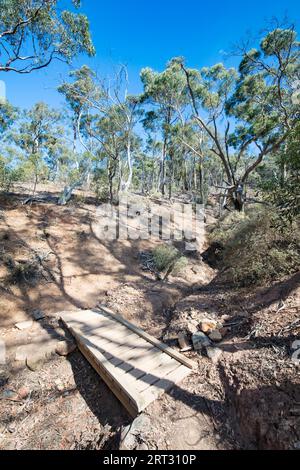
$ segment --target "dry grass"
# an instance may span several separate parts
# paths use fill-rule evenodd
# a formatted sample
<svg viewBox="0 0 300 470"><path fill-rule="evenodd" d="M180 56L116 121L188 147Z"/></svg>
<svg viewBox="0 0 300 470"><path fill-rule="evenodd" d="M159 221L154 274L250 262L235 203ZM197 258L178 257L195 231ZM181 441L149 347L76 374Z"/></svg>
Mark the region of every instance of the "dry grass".
<svg viewBox="0 0 300 470"><path fill-rule="evenodd" d="M222 262L226 279L242 286L277 280L283 276L297 272L300 268L300 244L299 221L295 221L293 224L284 226L278 224L277 215L269 209L263 209L255 207L244 214L231 213L222 218L214 229L210 236L211 241L220 243L223 247Z"/></svg>

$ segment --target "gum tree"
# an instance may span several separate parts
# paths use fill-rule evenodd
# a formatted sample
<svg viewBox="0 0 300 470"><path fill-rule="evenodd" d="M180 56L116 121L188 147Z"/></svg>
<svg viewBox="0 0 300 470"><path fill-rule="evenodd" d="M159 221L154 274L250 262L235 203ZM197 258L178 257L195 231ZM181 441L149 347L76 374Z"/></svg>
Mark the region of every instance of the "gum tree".
<svg viewBox="0 0 300 470"><path fill-rule="evenodd" d="M286 143L299 118L299 105L293 97L293 86L299 75L299 45L294 29L277 29L267 34L261 42L259 49L241 49L243 56L238 73L233 69L226 69L222 63L209 68L205 68L200 71L188 69L182 61L181 66L188 87L193 117L201 132L205 132L211 143L211 150L221 161L224 171L225 207L229 199L237 210L242 210L244 203L244 187L250 176L269 155L275 152Z"/></svg>
<svg viewBox="0 0 300 470"><path fill-rule="evenodd" d="M25 164L32 172L34 176L33 196L35 193L38 179L46 167L46 160L52 149L61 139L63 135L63 130L60 125L61 117L60 113L53 109L49 108L47 104L40 102L33 106L29 111L25 112L23 117L18 123L17 128L13 130L11 137L14 142L22 151L24 155Z"/></svg>
<svg viewBox="0 0 300 470"><path fill-rule="evenodd" d="M118 170L119 182L118 187L120 191L128 191L132 183L133 173L134 157L137 146L137 141L134 129L141 115L139 98L127 94L127 71L122 67L114 80L110 80L108 85L97 77L95 73L85 65L82 68L71 73L71 81L65 82L59 87L59 91L64 95L72 111L76 136L81 145L90 156L90 163L87 162L87 171L91 171L91 165L99 160L107 160L108 177L111 199L113 195L113 182ZM86 177L84 172L77 185L81 185ZM67 198L63 197L63 203L66 203L72 189L71 187Z"/></svg>
<svg viewBox="0 0 300 470"><path fill-rule="evenodd" d="M169 160L170 172L172 177L173 171L173 159L171 142L172 138L172 128L179 120L187 101L187 88L186 83L180 69L177 59L173 59L162 73L156 72L149 68L146 68L141 71L141 78L144 88L144 92L142 96L142 100L145 106L150 108L147 112L146 118L144 121L146 128L156 130L159 128L161 134L162 142L158 187L157 189L164 195L165 191L167 172L167 168L166 161Z"/></svg>
<svg viewBox="0 0 300 470"><path fill-rule="evenodd" d="M14 72L22 74L27 74L46 67L54 60L61 60L69 63L72 58L81 53L86 53L93 56L95 52L89 29L89 22L86 16L77 12L81 4L80 0L68 0L69 9L63 8L65 2L57 0L0 0L0 72Z"/></svg>

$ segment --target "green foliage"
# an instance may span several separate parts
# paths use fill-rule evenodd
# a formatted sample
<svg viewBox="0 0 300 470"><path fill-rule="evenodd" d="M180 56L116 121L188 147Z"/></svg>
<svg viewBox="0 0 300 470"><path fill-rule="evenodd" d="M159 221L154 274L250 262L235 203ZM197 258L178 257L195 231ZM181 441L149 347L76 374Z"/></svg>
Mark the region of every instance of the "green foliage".
<svg viewBox="0 0 300 470"><path fill-rule="evenodd" d="M276 156L278 169L281 170L280 177L272 181L267 188L266 197L272 204L278 208L280 216L283 222L286 221L291 222L300 216L300 125L298 124L291 134L285 148Z"/></svg>
<svg viewBox="0 0 300 470"><path fill-rule="evenodd" d="M22 168L13 168L11 167L7 164L0 157L0 191L7 192L8 192L12 189L14 184L19 181L22 180L24 174Z"/></svg>
<svg viewBox="0 0 300 470"><path fill-rule="evenodd" d="M167 245L160 245L153 250L153 258L156 269L160 272L171 270L173 274L178 274L186 267L187 263L187 259L181 255L181 254L175 247Z"/></svg>
<svg viewBox="0 0 300 470"><path fill-rule="evenodd" d="M219 243L223 246L222 259L223 277L227 280L242 286L253 284L259 284L280 279L283 275L289 275L298 271L300 267L300 226L299 219L290 225L284 227L278 224L278 215L270 209L263 209L256 207L245 214L230 213L220 220L210 236L211 241Z"/></svg>
<svg viewBox="0 0 300 470"><path fill-rule="evenodd" d="M8 129L13 123L17 116L17 112L16 108L11 105L6 101L4 99L0 99L0 133L2 133Z"/></svg>
<svg viewBox="0 0 300 470"><path fill-rule="evenodd" d="M79 54L86 53L90 56L96 54L89 31L89 23L87 17L71 10L72 7L76 9L80 8L80 0L67 1L69 9L64 9L64 2L57 0L46 1L42 0L1 0L0 19L0 44L1 48L0 71L14 71L20 73L28 73L47 66L55 59L63 60L67 62Z"/></svg>

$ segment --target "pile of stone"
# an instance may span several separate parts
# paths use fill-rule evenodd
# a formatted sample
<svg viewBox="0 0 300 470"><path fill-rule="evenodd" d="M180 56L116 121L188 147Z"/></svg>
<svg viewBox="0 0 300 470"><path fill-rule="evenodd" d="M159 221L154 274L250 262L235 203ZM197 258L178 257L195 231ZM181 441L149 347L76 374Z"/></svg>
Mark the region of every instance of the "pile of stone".
<svg viewBox="0 0 300 470"><path fill-rule="evenodd" d="M193 350L201 354L205 353L208 358L214 363L218 362L222 354L222 350L218 346L223 340L229 331L220 323L214 320L207 318L203 318L200 322L192 319L186 331L183 331L178 334L178 342L182 353Z"/></svg>

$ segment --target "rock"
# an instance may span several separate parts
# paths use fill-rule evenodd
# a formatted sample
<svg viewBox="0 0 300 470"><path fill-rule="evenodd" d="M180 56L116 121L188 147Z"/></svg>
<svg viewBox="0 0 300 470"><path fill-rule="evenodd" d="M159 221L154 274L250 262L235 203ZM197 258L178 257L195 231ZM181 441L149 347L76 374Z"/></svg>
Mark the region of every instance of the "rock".
<svg viewBox="0 0 300 470"><path fill-rule="evenodd" d="M181 352L187 352L192 350L192 347L187 336L184 332L180 332L178 336L178 341L180 348Z"/></svg>
<svg viewBox="0 0 300 470"><path fill-rule="evenodd" d="M15 401L18 399L18 396L16 392L12 390L6 389L8 390L4 390L4 392L2 394L2 399L6 400L10 400Z"/></svg>
<svg viewBox="0 0 300 470"><path fill-rule="evenodd" d="M25 346L21 346L17 348L15 356L15 359L16 361L25 362L27 357L28 352L28 348L25 344Z"/></svg>
<svg viewBox="0 0 300 470"><path fill-rule="evenodd" d="M294 443L294 448L298 450L300 450L300 441L298 441Z"/></svg>
<svg viewBox="0 0 300 470"><path fill-rule="evenodd" d="M32 313L32 315L35 321L39 321L45 318L45 314L40 310L34 310Z"/></svg>
<svg viewBox="0 0 300 470"><path fill-rule="evenodd" d="M201 351L202 349L211 345L211 342L209 338L202 332L198 332L194 334L192 338L194 349L197 351Z"/></svg>
<svg viewBox="0 0 300 470"><path fill-rule="evenodd" d="M21 387L18 391L18 397L22 400L26 399L30 394L30 390L26 387L25 386Z"/></svg>
<svg viewBox="0 0 300 470"><path fill-rule="evenodd" d="M76 350L77 348L76 344L72 341L60 341L56 347L55 351L58 355L66 357Z"/></svg>
<svg viewBox="0 0 300 470"><path fill-rule="evenodd" d="M223 323L229 321L231 319L231 315L225 314L221 316L221 320Z"/></svg>
<svg viewBox="0 0 300 470"><path fill-rule="evenodd" d="M223 339L229 332L229 328L223 327L224 328L220 328L219 331L222 336Z"/></svg>
<svg viewBox="0 0 300 470"><path fill-rule="evenodd" d="M33 321L31 320L22 322L16 324L15 327L19 330L23 331L24 330L30 329L33 325Z"/></svg>
<svg viewBox="0 0 300 470"><path fill-rule="evenodd" d="M214 330L216 330L217 326L217 322L216 322L212 320L202 320L200 324L200 330L204 333L210 333Z"/></svg>
<svg viewBox="0 0 300 470"><path fill-rule="evenodd" d="M149 449L146 443L142 442L144 443L142 443L139 445L138 446L136 449L136 450L141 451L148 451Z"/></svg>
<svg viewBox="0 0 300 470"><path fill-rule="evenodd" d="M189 333L193 335L194 334L199 331L198 327L199 323L197 320L190 320L188 323L186 328Z"/></svg>
<svg viewBox="0 0 300 470"><path fill-rule="evenodd" d="M9 424L7 428L8 432L12 434L15 433L16 429L14 425L10 424Z"/></svg>
<svg viewBox="0 0 300 470"><path fill-rule="evenodd" d="M43 366L44 361L40 358L27 358L26 360L26 364L29 370L30 370L33 372L37 371L39 369Z"/></svg>
<svg viewBox="0 0 300 470"><path fill-rule="evenodd" d="M143 440L142 437L146 434L151 430L151 420L149 416L144 414L140 414L131 424L127 426L122 429L121 434L120 445L119 450L133 450L137 448Z"/></svg>
<svg viewBox="0 0 300 470"><path fill-rule="evenodd" d="M192 308L191 307L190 313L191 314L189 314L192 319L197 320L198 325L199 324L199 320L205 315L207 314L205 312L201 312Z"/></svg>
<svg viewBox="0 0 300 470"><path fill-rule="evenodd" d="M57 390L61 392L65 390L65 387L63 383L60 379L56 379L58 380L55 380L55 383Z"/></svg>
<svg viewBox="0 0 300 470"><path fill-rule="evenodd" d="M218 363L219 360L223 353L223 352L221 349L213 347L206 347L206 352L208 357L214 364Z"/></svg>
<svg viewBox="0 0 300 470"><path fill-rule="evenodd" d="M178 340L178 333L174 331L172 331L167 333L166 333L163 338L163 341L166 343L176 341Z"/></svg>
<svg viewBox="0 0 300 470"><path fill-rule="evenodd" d="M214 330L209 336L210 340L214 342L218 342L222 341L223 338L222 335L219 330Z"/></svg>

